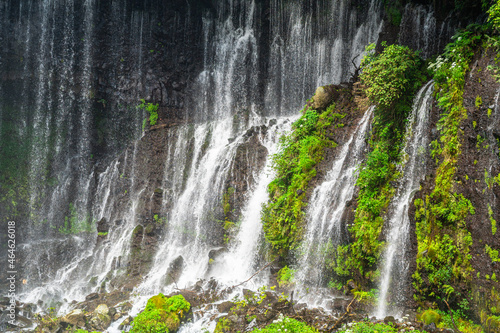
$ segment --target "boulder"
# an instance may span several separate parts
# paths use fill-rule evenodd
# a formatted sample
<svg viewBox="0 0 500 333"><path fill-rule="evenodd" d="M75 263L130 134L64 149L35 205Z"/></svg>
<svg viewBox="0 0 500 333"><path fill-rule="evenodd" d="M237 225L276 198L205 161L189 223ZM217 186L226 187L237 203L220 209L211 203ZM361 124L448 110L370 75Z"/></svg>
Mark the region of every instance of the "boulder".
<svg viewBox="0 0 500 333"><path fill-rule="evenodd" d="M66 324L78 327L84 327L85 325L85 316L84 312L80 309L75 309L61 318L61 323L66 323Z"/></svg>
<svg viewBox="0 0 500 333"><path fill-rule="evenodd" d="M333 98L332 94L324 87L318 87L313 97L312 108L316 110L321 110L326 108L331 102Z"/></svg>
<svg viewBox="0 0 500 333"><path fill-rule="evenodd" d="M219 304L217 304L217 310L221 313L225 313L229 312L230 309L235 305L234 303L229 301L226 301Z"/></svg>
<svg viewBox="0 0 500 333"><path fill-rule="evenodd" d="M109 309L107 305L105 304L100 304L94 311L90 320L90 323L92 327L98 330L105 330L111 323L111 319Z"/></svg>
<svg viewBox="0 0 500 333"><path fill-rule="evenodd" d="M97 232L100 233L107 233L109 230L109 224L106 219L106 218L103 217L100 221L97 222Z"/></svg>
<svg viewBox="0 0 500 333"><path fill-rule="evenodd" d="M177 282L181 275L184 267L184 260L182 256L179 256L171 262L167 271L167 274L165 278L166 285L172 284Z"/></svg>

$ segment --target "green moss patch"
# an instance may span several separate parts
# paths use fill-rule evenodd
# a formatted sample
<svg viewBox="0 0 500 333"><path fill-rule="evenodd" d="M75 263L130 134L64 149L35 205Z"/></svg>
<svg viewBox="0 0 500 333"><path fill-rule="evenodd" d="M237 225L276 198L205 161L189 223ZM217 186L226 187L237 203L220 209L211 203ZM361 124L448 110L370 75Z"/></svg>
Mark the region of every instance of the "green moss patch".
<svg viewBox="0 0 500 333"><path fill-rule="evenodd" d="M180 324L190 309L190 305L181 294L168 298L161 294L154 296L148 300L145 310L139 314L133 320L131 333L164 333L175 332L179 328Z"/></svg>

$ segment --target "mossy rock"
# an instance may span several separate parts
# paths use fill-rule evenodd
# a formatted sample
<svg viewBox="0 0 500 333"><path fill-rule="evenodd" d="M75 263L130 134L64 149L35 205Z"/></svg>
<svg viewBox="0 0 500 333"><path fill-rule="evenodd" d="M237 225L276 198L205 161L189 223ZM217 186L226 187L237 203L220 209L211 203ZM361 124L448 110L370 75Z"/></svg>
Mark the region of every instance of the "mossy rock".
<svg viewBox="0 0 500 333"><path fill-rule="evenodd" d="M333 97L330 91L329 91L323 87L318 87L315 92L312 103L312 108L316 110L322 110L329 106L333 98Z"/></svg>
<svg viewBox="0 0 500 333"><path fill-rule="evenodd" d="M145 310L142 312L133 320L131 333L172 333L177 331L181 322L189 311L191 306L182 295L178 295L168 298L161 294L154 296L148 300Z"/></svg>
<svg viewBox="0 0 500 333"><path fill-rule="evenodd" d="M141 225L137 225L134 229L132 235L132 237L136 237L134 236L141 234L142 236L144 229L145 228Z"/></svg>
<svg viewBox="0 0 500 333"><path fill-rule="evenodd" d="M150 235L154 233L155 231L155 225L152 223L148 223L144 229L144 233L148 235Z"/></svg>
<svg viewBox="0 0 500 333"><path fill-rule="evenodd" d="M422 312L421 318L424 323L424 324L428 325L432 323L433 323L437 325L441 319L441 316L436 311L432 310L426 310L423 314Z"/></svg>

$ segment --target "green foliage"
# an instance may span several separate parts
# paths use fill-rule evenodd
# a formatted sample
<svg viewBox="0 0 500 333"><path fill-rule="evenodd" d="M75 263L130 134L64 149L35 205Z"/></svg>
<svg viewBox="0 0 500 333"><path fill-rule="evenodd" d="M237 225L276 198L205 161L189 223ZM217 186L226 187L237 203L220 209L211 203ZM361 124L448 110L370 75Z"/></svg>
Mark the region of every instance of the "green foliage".
<svg viewBox="0 0 500 333"><path fill-rule="evenodd" d="M500 30L500 0L497 0L490 8L488 11L489 16L488 20L492 25L495 30Z"/></svg>
<svg viewBox="0 0 500 333"><path fill-rule="evenodd" d="M461 332L466 333L482 333L484 332L480 326L465 318L462 310L452 310L453 318L457 327ZM440 316L440 322L438 326L440 328L449 328L454 329L454 325L450 313L439 310L435 310Z"/></svg>
<svg viewBox="0 0 500 333"><path fill-rule="evenodd" d="M405 121L408 109L411 103L414 94L425 79L422 69L423 61L417 54L407 47L394 44L386 47L383 52L375 57L365 57L361 64L362 72L360 76L361 81L367 86L365 92L371 102L377 106L376 113L379 122L386 124L392 122L400 123Z"/></svg>
<svg viewBox="0 0 500 333"><path fill-rule="evenodd" d="M166 225L168 222L167 218L165 217L161 217L157 214L154 214L153 218L156 224L162 225Z"/></svg>
<svg viewBox="0 0 500 333"><path fill-rule="evenodd" d="M229 332L231 328L231 322L225 317L223 317L218 320L214 333L220 333Z"/></svg>
<svg viewBox="0 0 500 333"><path fill-rule="evenodd" d="M369 143L371 150L366 158L366 162L361 166L357 184L360 190L357 200L357 206L354 224L349 228L354 240L351 244L339 246L337 250L337 260L334 270L337 275L360 274L363 278L374 281L379 273L376 268L376 264L381 255L384 243L380 239L380 234L383 226L385 212L394 193L394 189L391 184L399 175L396 166L400 158L401 146L404 138L405 122L412 104L413 96L426 78L422 70L422 60L406 46L392 45L385 48L382 54L376 55L369 54L374 46L367 46L368 54L362 61L362 70L361 79L367 87L365 92L371 101L376 105L372 135Z"/></svg>
<svg viewBox="0 0 500 333"><path fill-rule="evenodd" d="M311 327L304 323L292 318L284 317L281 314L280 317L272 323L262 329L255 329L250 332L257 333L274 333L291 332L312 333L319 333L315 328Z"/></svg>
<svg viewBox="0 0 500 333"><path fill-rule="evenodd" d="M455 192L457 162L460 155L461 139L463 132L460 127L463 121L467 119L467 111L463 105L463 97L465 77L476 48L482 43L484 27L474 25L453 37L454 41L446 46L444 54L428 67L434 71L436 99L441 110L441 116L437 126L440 133L440 139L432 144L431 155L439 165L436 171L435 185L431 193L422 200L415 200L416 212L416 229L418 244L417 269L413 276L414 284L420 299L431 297L448 297L445 286L461 281L470 281L472 271L470 249L472 237L466 226L466 217L476 212L471 202L461 194ZM476 104L482 104L481 100L476 98Z"/></svg>
<svg viewBox="0 0 500 333"><path fill-rule="evenodd" d="M490 205L488 203L488 209L489 219L491 224L491 228L493 236L496 234L497 230L496 220L493 217L493 211Z"/></svg>
<svg viewBox="0 0 500 333"><path fill-rule="evenodd" d="M98 236L102 236L103 237L108 235L108 232L98 232Z"/></svg>
<svg viewBox="0 0 500 333"><path fill-rule="evenodd" d="M74 331L74 333L99 333L101 332L94 331L90 332L86 330L82 329L76 329L78 330Z"/></svg>
<svg viewBox="0 0 500 333"><path fill-rule="evenodd" d="M149 114L149 122L151 126L156 125L158 118L158 110L159 106L158 104L146 103L144 99L141 99L140 102L142 103L138 105L138 109L145 111ZM143 130L145 126L145 121L143 124Z"/></svg>
<svg viewBox="0 0 500 333"><path fill-rule="evenodd" d="M485 245L485 251L489 256L493 263L494 262L500 262L499 251L492 248L488 245Z"/></svg>
<svg viewBox="0 0 500 333"><path fill-rule="evenodd" d="M224 240L227 245L237 230L237 223L233 222L230 218L230 214L234 212L231 206L231 198L234 194L236 190L232 187L228 187L223 195L222 200L222 205L224 216L224 220L222 221L218 220L218 222L222 223L224 230Z"/></svg>
<svg viewBox="0 0 500 333"><path fill-rule="evenodd" d="M280 287L287 286L293 284L293 282L296 270L292 269L291 270L288 266L284 266L283 268L279 270L277 277L278 283Z"/></svg>
<svg viewBox="0 0 500 333"><path fill-rule="evenodd" d="M297 247L302 237L304 223L303 219L305 205L304 201L309 182L316 176L316 166L323 158L325 148L335 147L336 143L328 137L329 131L338 124L344 115L335 112L335 105L331 104L321 115L317 111L305 107L302 117L292 124L292 133L280 137L279 151L272 158L273 168L276 174L275 179L269 184L268 189L270 200L263 205L262 214L263 227L266 239L270 243L277 254L284 256L291 250Z"/></svg>
<svg viewBox="0 0 500 333"><path fill-rule="evenodd" d="M132 326L131 333L166 333L177 330L180 325L180 321L184 318L186 314L190 309L190 304L186 301L182 295L178 295L167 298L161 293L158 295L154 296L148 300L145 310L136 316L133 321Z"/></svg>
<svg viewBox="0 0 500 333"><path fill-rule="evenodd" d="M483 103L482 100L481 96L477 96L475 100L475 105L477 108L481 107Z"/></svg>
<svg viewBox="0 0 500 333"><path fill-rule="evenodd" d="M345 325L342 329L337 332L342 333L397 333L399 330L390 324L378 323L372 323L367 321L365 322L361 322L353 323L351 327L349 323L349 325ZM417 330L411 331L415 333L421 333Z"/></svg>

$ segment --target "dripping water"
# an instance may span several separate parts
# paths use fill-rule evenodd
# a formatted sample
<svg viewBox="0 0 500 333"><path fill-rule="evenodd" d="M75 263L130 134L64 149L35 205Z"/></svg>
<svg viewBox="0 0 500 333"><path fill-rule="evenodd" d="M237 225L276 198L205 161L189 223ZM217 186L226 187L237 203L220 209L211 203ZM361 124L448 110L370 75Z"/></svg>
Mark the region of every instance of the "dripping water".
<svg viewBox="0 0 500 333"><path fill-rule="evenodd" d="M383 256L383 263L380 286L379 302L376 314L377 318L383 318L389 313L395 316L402 316L400 307L407 288L407 277L409 263L407 259L410 224L408 213L408 209L412 202L413 196L418 189L426 171L425 166L429 142L429 117L430 103L434 85L431 81L421 88L414 100L412 110L406 130L406 139L403 151L403 161L400 166L401 175L398 181L396 193L390 205L387 222L387 247ZM391 296L390 301L393 306L388 307L389 295Z"/></svg>

